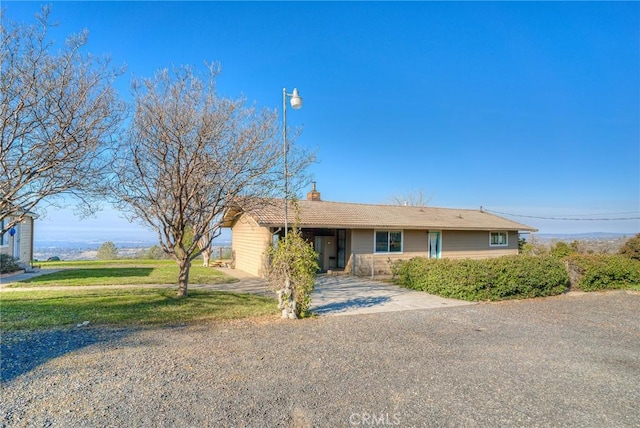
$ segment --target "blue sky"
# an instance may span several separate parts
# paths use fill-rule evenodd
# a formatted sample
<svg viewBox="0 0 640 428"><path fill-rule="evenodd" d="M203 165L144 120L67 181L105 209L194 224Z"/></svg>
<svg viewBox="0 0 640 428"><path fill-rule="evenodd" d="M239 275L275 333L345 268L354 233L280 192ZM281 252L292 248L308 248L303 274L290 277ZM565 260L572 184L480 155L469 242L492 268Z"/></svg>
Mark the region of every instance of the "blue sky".
<svg viewBox="0 0 640 428"><path fill-rule="evenodd" d="M305 104L301 110L288 112L288 125L304 127L298 143L316 150L319 162L310 169L324 200L386 204L392 196L422 190L432 206L479 208L530 217L505 216L541 229L539 233L610 232L640 233L640 99L640 3L636 2L273 2L53 2L52 17L61 24L53 34L59 43L70 33L89 29L88 52L110 55L114 65L126 64L127 70L117 87L127 97L131 77L150 77L158 68L187 64L199 67L206 61L219 62L223 70L217 82L220 95L231 97L242 95L259 106L281 110L282 88L298 88ZM132 229L111 212L101 213L96 221L80 221L50 210L35 239L49 239L48 234L80 235L124 228L128 235L141 233L139 227ZM31 20L40 3L2 2L8 19ZM550 220L539 218L636 218L616 221Z"/></svg>

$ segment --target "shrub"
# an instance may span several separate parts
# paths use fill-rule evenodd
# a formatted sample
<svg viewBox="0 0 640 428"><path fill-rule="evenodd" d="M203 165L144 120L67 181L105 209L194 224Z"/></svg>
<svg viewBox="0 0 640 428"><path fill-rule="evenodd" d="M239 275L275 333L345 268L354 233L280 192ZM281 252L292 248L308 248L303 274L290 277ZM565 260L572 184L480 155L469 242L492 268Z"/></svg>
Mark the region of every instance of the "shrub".
<svg viewBox="0 0 640 428"><path fill-rule="evenodd" d="M635 236L627 240L622 246L619 251L619 254L623 255L629 258L640 261L640 233Z"/></svg>
<svg viewBox="0 0 640 428"><path fill-rule="evenodd" d="M19 270L22 268L18 264L15 258L6 254L0 254L0 273L5 274L14 272Z"/></svg>
<svg viewBox="0 0 640 428"><path fill-rule="evenodd" d="M107 241L102 244L98 249L96 255L97 259L104 260L113 260L117 258L117 249L115 245L112 241Z"/></svg>
<svg viewBox="0 0 640 428"><path fill-rule="evenodd" d="M560 294L566 290L568 283L568 275L562 261L554 257L508 256L506 257L479 260L465 259L460 260L415 258L394 263L392 270L396 284L409 288L424 291L445 297L474 301L483 300L497 300L546 296Z"/></svg>
<svg viewBox="0 0 640 428"><path fill-rule="evenodd" d="M620 255L579 255L575 254L568 258L568 265L572 281L572 286L584 291L591 291L611 289L633 289L640 290L640 261L636 260Z"/></svg>
<svg viewBox="0 0 640 428"><path fill-rule="evenodd" d="M267 277L273 291L286 291L285 300L295 300L294 310L296 317L307 316L318 268L317 254L309 243L303 238L299 228L294 227L285 238L279 240L277 247L270 247L267 254L270 261L267 270ZM285 284L289 279L291 288L287 289Z"/></svg>
<svg viewBox="0 0 640 428"><path fill-rule="evenodd" d="M139 251L136 257L141 259L152 260L166 260L172 258L164 252L160 246L156 244L149 248Z"/></svg>
<svg viewBox="0 0 640 428"><path fill-rule="evenodd" d="M565 258L577 251L577 245L574 240L574 243L570 245L562 241L556 243L550 250L550 254L555 257L560 258Z"/></svg>

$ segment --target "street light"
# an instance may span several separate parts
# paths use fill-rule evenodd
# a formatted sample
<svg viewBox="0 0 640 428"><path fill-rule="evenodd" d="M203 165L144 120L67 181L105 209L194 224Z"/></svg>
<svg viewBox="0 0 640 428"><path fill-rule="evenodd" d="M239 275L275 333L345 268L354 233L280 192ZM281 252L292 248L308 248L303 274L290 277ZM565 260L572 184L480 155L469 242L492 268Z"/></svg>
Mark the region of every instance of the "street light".
<svg viewBox="0 0 640 428"><path fill-rule="evenodd" d="M286 102L286 98L290 96L291 107L296 110L302 108L302 99L299 95L297 88L293 88L293 93L287 95L286 88L283 88L283 140L284 162L284 227L285 237L287 236L288 226L288 171L287 156L288 148L287 139Z"/></svg>

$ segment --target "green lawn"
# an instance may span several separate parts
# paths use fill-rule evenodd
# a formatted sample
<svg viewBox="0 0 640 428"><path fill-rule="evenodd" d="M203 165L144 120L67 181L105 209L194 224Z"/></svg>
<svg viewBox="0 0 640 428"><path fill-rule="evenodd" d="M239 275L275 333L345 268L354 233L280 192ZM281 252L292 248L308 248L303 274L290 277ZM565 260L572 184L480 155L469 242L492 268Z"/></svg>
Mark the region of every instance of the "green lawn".
<svg viewBox="0 0 640 428"><path fill-rule="evenodd" d="M273 315L278 312L275 299L254 295L203 290L189 291L189 298L177 298L175 289L106 289L78 290L71 289L62 291L50 290L34 290L22 292L6 292L1 294L0 330L5 331L25 329L55 328L73 326L88 321L93 325L153 325L213 321Z"/></svg>
<svg viewBox="0 0 640 428"><path fill-rule="evenodd" d="M75 286L167 284L177 284L178 272L178 265L172 260L121 260L101 261L79 261L45 262L39 265L44 269L63 269L57 272L38 276L10 285L10 287ZM212 284L236 282L238 280L214 269L201 266L194 262L190 270L189 284Z"/></svg>
<svg viewBox="0 0 640 428"><path fill-rule="evenodd" d="M34 277L10 286L23 288L34 287L69 286L64 290L54 290L38 289L0 293L0 330L38 329L74 326L88 320L91 325L154 325L223 320L272 315L278 313L276 299L261 296L208 290L189 290L189 298L176 298L178 265L172 261L142 260L47 262L40 264L43 269L62 269L57 272ZM190 271L189 284L210 284L235 282L238 280L214 269L193 265ZM115 289L77 289L76 286L97 286L102 285L131 285L131 287ZM144 284L176 284L175 288L135 288Z"/></svg>

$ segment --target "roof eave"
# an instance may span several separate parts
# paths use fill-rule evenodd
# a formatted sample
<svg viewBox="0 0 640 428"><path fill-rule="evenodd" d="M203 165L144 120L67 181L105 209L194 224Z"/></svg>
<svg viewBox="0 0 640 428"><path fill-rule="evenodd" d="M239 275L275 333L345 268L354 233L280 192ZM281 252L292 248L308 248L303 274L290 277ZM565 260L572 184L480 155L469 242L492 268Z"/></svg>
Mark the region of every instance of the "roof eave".
<svg viewBox="0 0 640 428"><path fill-rule="evenodd" d="M448 230L453 231L457 230L462 231L507 231L530 232L537 232L538 229L526 227L462 227L452 226L430 225L423 226L405 225L360 225L338 224L323 224L303 223L298 225L300 228L317 229L357 229L361 230L372 229L388 229L411 230ZM258 222L259 225L265 227L283 227L285 223L271 222Z"/></svg>

